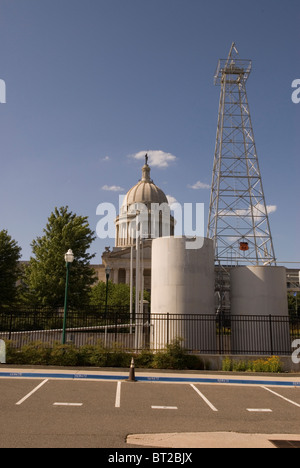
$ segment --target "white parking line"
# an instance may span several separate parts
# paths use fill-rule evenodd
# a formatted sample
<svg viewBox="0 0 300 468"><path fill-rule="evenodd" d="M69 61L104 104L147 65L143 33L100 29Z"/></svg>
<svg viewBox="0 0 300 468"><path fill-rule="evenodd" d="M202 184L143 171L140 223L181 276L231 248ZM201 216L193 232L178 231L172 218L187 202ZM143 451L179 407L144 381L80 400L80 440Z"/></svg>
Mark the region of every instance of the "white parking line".
<svg viewBox="0 0 300 468"><path fill-rule="evenodd" d="M268 391L272 393L286 401L298 407L300 407L300 404L297 403L283 396L267 387L263 386L261 387Z"/></svg>
<svg viewBox="0 0 300 468"><path fill-rule="evenodd" d="M60 402L56 402L52 404L54 405L52 406L74 406L79 407L83 405L83 403L76 403Z"/></svg>
<svg viewBox="0 0 300 468"><path fill-rule="evenodd" d="M218 408L217 410L212 403L192 384L190 384L191 386L199 395L206 403L212 410L213 411L218 412Z"/></svg>
<svg viewBox="0 0 300 468"><path fill-rule="evenodd" d="M40 388L46 383L48 382L48 379L47 379L42 382L29 393L25 396L19 401L15 404L17 405L20 405L26 400Z"/></svg>
<svg viewBox="0 0 300 468"><path fill-rule="evenodd" d="M273 411L271 409L257 408L259 409L251 408L247 408L247 411L250 412L269 412L269 413Z"/></svg>
<svg viewBox="0 0 300 468"><path fill-rule="evenodd" d="M177 410L178 408L179 407L167 406L151 406L152 409L164 409L173 410Z"/></svg>
<svg viewBox="0 0 300 468"><path fill-rule="evenodd" d="M115 406L116 408L120 408L121 404L121 382L120 380L117 384L117 389L116 393Z"/></svg>

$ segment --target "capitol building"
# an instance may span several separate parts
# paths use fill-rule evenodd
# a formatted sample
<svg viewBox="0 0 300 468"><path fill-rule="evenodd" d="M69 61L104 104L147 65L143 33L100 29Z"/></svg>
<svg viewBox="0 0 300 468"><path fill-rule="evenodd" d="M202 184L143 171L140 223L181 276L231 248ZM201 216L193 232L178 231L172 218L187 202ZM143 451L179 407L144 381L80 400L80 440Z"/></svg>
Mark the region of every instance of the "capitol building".
<svg viewBox="0 0 300 468"><path fill-rule="evenodd" d="M140 239L140 265L143 289L150 291L151 287L151 262L152 240L159 237L174 235L174 226L175 224L166 195L154 182L151 177L151 169L148 163L148 157L146 154L141 178L136 185L129 189L124 199L119 214L115 220L116 233L115 234L115 246L111 251L108 246L102 254L102 265L92 265L96 272L99 281L105 281L106 277L105 270L108 266L110 269L110 280L117 284L121 283L130 284L130 276L132 270L132 279L134 285L136 280L136 274L135 267L136 263L137 239Z"/></svg>

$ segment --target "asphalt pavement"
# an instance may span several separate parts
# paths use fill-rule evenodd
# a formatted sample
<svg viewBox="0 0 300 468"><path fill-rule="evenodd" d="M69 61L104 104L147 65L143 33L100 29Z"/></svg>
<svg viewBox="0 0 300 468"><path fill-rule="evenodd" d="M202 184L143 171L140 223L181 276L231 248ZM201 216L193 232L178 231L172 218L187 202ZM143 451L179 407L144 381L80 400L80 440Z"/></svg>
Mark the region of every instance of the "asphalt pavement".
<svg viewBox="0 0 300 468"><path fill-rule="evenodd" d="M291 448L296 448L300 443L300 374L254 374L192 371L176 372L135 369L135 381L128 381L130 376L129 369L83 369L28 367L14 367L0 365L0 447L51 447L122 448L133 449L142 447L161 448L275 448L284 442Z"/></svg>

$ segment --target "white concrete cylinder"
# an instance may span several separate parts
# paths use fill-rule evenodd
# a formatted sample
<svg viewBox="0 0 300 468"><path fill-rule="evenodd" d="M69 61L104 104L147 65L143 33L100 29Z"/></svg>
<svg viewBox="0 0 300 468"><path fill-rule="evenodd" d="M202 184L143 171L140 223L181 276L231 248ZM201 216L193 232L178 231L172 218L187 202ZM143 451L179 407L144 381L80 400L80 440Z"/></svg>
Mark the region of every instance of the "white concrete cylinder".
<svg viewBox="0 0 300 468"><path fill-rule="evenodd" d="M232 326L232 351L237 353L250 351L258 353L271 354L282 354L286 352L290 352L290 345L288 311L286 280L286 271L284 267L268 266L240 266L232 269L230 274L231 278L231 304Z"/></svg>
<svg viewBox="0 0 300 468"><path fill-rule="evenodd" d="M151 303L152 345L153 349L161 349L177 338L183 339L182 346L187 349L191 349L195 351L214 351L216 342L215 319L214 288L214 252L212 240L204 238L197 238L192 242L183 237L165 237L152 240L152 270Z"/></svg>

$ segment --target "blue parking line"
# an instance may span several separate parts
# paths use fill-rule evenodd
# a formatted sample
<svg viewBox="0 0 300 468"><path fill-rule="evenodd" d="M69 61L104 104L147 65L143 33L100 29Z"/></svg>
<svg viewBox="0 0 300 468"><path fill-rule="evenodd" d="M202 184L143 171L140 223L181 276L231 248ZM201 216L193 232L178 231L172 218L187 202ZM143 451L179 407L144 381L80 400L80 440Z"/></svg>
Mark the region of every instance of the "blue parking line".
<svg viewBox="0 0 300 468"><path fill-rule="evenodd" d="M74 379L74 375L73 374L51 373L39 373L19 372L0 372L0 377L5 377L14 378L12 377L21 378L43 378L41 379L48 378L55 378L70 379Z"/></svg>
<svg viewBox="0 0 300 468"><path fill-rule="evenodd" d="M183 383L233 384L246 385L284 386L289 387L300 386L300 381L274 380L259 380L255 379L251 380L243 379L239 379L196 377L178 377L156 376L141 376L135 375L136 381L147 382ZM39 373L27 372L0 372L0 378L38 378L78 380L104 380L123 381L128 379L128 377L123 375L91 374L79 373L49 373L43 372Z"/></svg>
<svg viewBox="0 0 300 468"><path fill-rule="evenodd" d="M136 380L147 381L170 382L174 383L175 382L182 383L186 382L187 383L209 383L232 384L242 384L263 385L286 386L300 386L300 382L286 381L277 381L251 380L235 379L213 378L201 378L169 377L140 377L136 376Z"/></svg>

